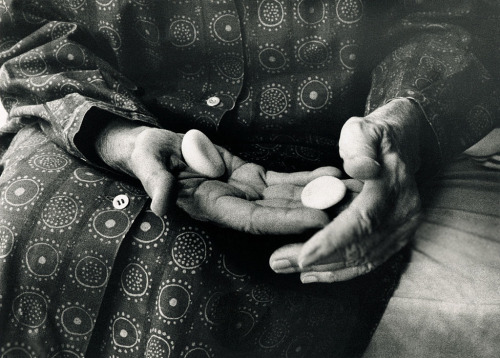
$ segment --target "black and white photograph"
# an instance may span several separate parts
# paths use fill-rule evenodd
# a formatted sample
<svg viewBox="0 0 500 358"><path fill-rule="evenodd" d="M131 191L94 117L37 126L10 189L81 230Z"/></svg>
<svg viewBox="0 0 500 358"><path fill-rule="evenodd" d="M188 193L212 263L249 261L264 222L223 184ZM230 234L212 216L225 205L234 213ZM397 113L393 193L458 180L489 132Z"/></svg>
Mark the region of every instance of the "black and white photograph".
<svg viewBox="0 0 500 358"><path fill-rule="evenodd" d="M500 0L0 0L0 358L500 358Z"/></svg>

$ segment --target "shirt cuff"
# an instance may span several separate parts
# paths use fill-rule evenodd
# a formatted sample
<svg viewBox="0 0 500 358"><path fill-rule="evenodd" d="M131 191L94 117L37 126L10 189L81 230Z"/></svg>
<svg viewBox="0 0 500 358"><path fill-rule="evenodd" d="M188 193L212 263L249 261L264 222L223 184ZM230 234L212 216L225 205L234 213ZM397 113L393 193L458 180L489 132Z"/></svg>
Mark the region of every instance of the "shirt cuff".
<svg viewBox="0 0 500 358"><path fill-rule="evenodd" d="M94 151L94 142L93 140L102 128L108 123L110 119L118 117L138 122L138 125L146 125L154 127L161 127L155 117L154 117L144 110L136 107L134 104L130 104L128 108L120 108L110 104L76 94L71 94L62 99L46 103L45 108L50 118L50 123L42 121L42 125L52 140L64 148L73 155L87 162L104 169L110 170L98 157Z"/></svg>

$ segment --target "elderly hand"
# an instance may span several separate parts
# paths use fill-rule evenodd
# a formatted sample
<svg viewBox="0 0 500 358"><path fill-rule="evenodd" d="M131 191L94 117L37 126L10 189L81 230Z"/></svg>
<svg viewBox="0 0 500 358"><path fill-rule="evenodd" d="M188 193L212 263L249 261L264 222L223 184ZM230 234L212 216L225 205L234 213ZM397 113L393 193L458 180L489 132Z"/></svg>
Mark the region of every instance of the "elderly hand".
<svg viewBox="0 0 500 358"><path fill-rule="evenodd" d="M417 226L420 208L420 201L415 179L415 174L420 165L419 141L422 112L415 104L406 99L398 99L390 102L363 118L355 117L348 120L342 130L339 143L340 151L346 173L353 178L364 181L363 188L347 208L343 211L327 226L318 232L304 244L291 244L276 250L270 258L270 264L274 271L280 273L300 272L302 282L330 282L350 279L370 271L385 261L409 242Z"/></svg>
<svg viewBox="0 0 500 358"><path fill-rule="evenodd" d="M295 234L311 229L323 228L328 222L328 216L320 210L305 208L296 194L306 184L314 178L324 175L340 176L340 170L332 167L321 168L312 172L302 172L287 174L268 171L257 165L245 162L222 148L217 147L226 168L226 173L222 178L212 179L204 177L190 169L183 160L181 152L182 135L162 129L138 126L133 122L114 120L99 134L96 146L97 153L104 162L114 169L139 179L152 200L151 209L156 215L164 215L175 198L179 206L195 219L212 222L225 227L256 234ZM287 193L278 199L274 193Z"/></svg>

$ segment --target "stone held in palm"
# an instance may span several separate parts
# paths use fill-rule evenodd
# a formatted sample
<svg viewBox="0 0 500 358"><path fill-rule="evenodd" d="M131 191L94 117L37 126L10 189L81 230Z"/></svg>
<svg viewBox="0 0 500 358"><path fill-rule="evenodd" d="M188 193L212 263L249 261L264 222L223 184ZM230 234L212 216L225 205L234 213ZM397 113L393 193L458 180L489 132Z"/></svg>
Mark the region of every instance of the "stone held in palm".
<svg viewBox="0 0 500 358"><path fill-rule="evenodd" d="M301 194L301 200L303 205L311 208L323 210L333 206L339 202L344 198L347 189L344 183L338 178L331 176L321 176L308 183L304 188Z"/></svg>
<svg viewBox="0 0 500 358"><path fill-rule="evenodd" d="M205 134L198 130L192 129L185 134L182 141L181 148L182 154L185 161L188 166L201 175L211 178L217 178L221 176L225 173L225 165L220 154L215 146Z"/></svg>

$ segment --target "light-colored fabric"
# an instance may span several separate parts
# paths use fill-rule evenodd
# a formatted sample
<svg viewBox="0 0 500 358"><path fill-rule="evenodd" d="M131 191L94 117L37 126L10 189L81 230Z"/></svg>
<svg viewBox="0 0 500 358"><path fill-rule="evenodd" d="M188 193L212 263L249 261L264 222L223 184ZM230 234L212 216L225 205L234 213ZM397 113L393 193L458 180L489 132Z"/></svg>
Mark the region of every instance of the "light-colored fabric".
<svg viewBox="0 0 500 358"><path fill-rule="evenodd" d="M500 327L500 171L485 168L468 159L461 159L448 168L427 187L423 190L425 210L423 221L416 234L408 265L377 329L364 358L393 357L417 358L424 357L498 357L500 350L500 329L492 327Z"/></svg>
<svg viewBox="0 0 500 358"><path fill-rule="evenodd" d="M490 133L477 143L465 151L465 153L484 166L489 168L494 169L500 170L500 128L494 128Z"/></svg>

